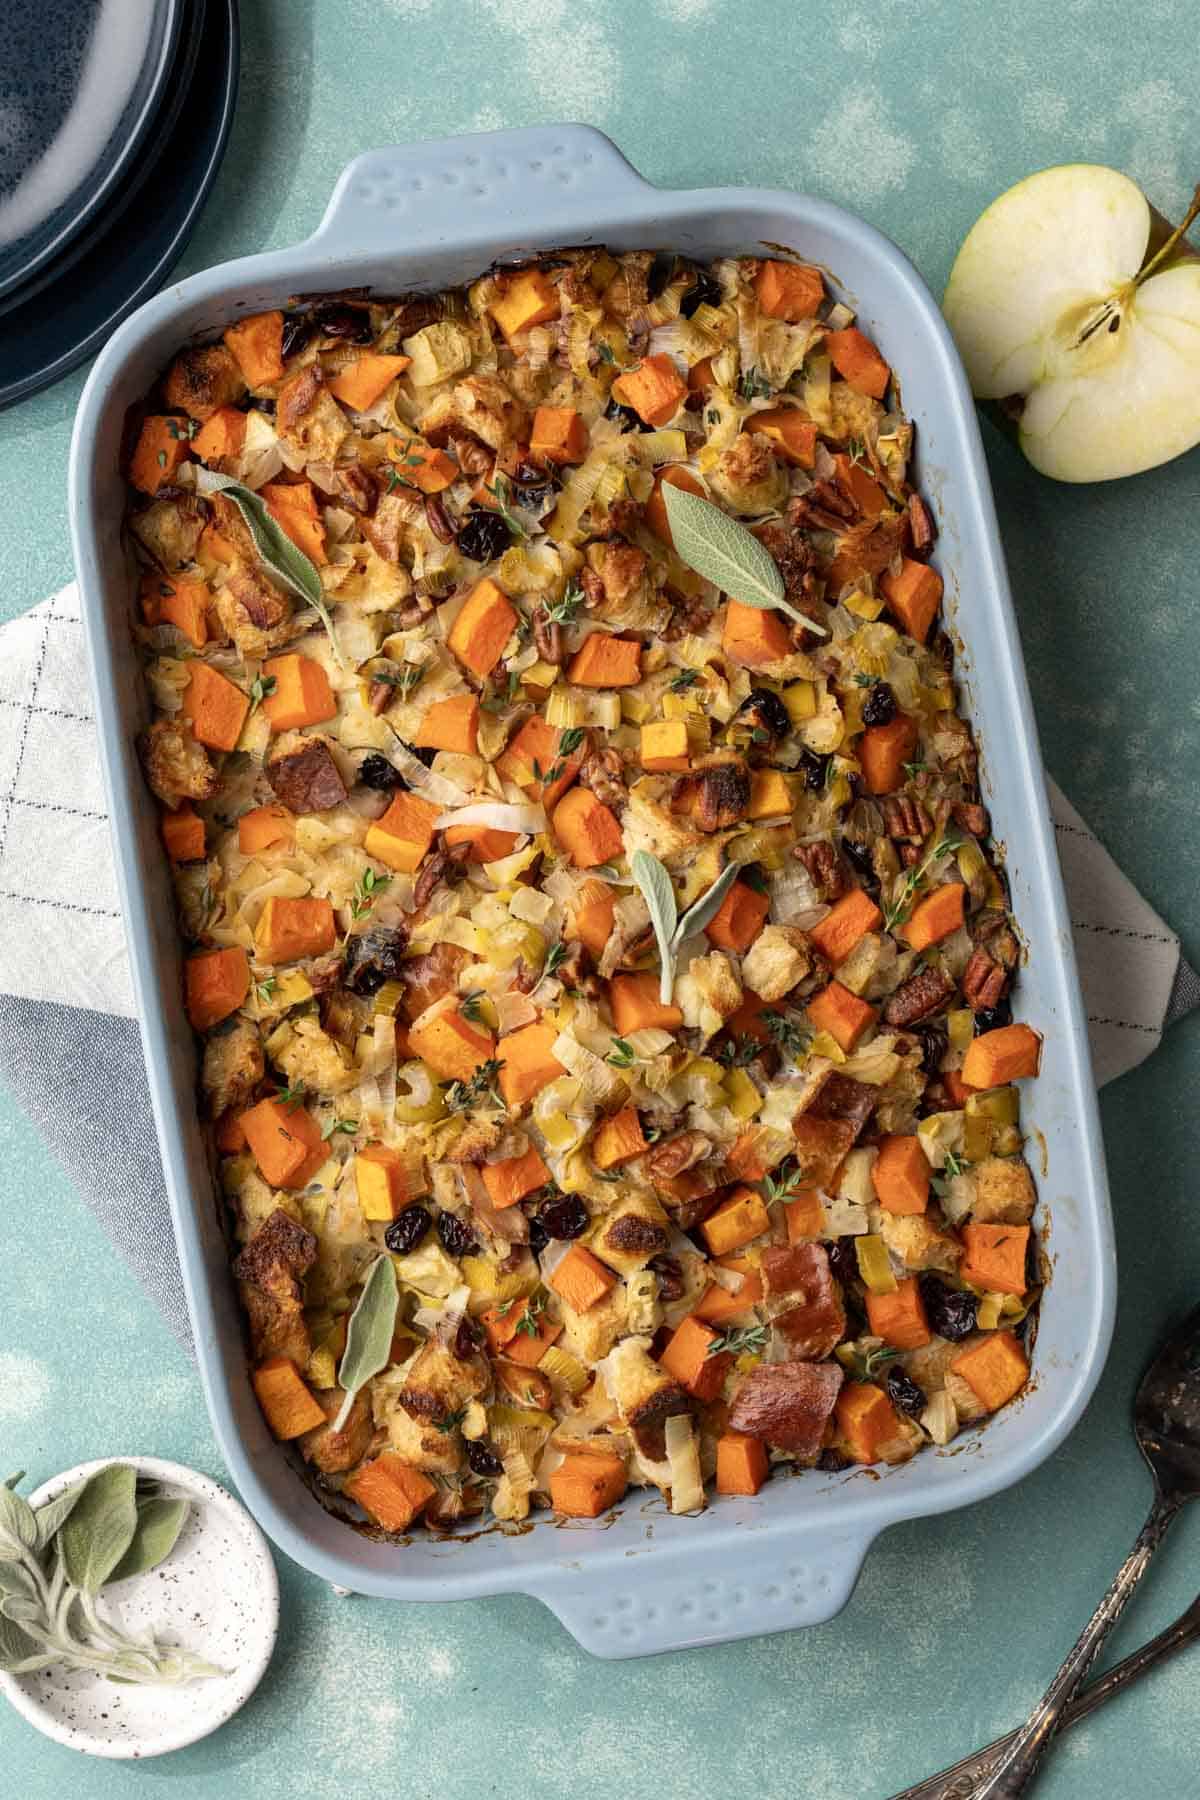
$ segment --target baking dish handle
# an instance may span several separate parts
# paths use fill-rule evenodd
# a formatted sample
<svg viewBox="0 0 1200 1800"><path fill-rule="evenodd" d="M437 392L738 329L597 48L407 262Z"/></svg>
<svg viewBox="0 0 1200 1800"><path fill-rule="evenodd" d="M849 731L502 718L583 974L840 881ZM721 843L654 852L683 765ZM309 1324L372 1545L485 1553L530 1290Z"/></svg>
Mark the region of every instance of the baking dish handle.
<svg viewBox="0 0 1200 1800"><path fill-rule="evenodd" d="M818 1548L807 1555L788 1543L765 1542L751 1530L732 1553L725 1549L716 1560L718 1567L706 1568L702 1555L681 1556L664 1569L654 1556L631 1556L619 1575L601 1583L576 1564L532 1588L584 1650L602 1658L619 1659L731 1641L735 1639L824 1623L841 1611L851 1596L872 1536L851 1533L822 1535Z"/></svg>
<svg viewBox="0 0 1200 1800"><path fill-rule="evenodd" d="M589 126L567 123L477 134L374 150L360 155L343 171L312 243L325 252L360 251L364 244L401 237L406 244L448 245L479 235L493 242L502 231L518 251L525 228L543 244L557 221L576 221L594 207L599 217L607 203L652 190L603 133Z"/></svg>

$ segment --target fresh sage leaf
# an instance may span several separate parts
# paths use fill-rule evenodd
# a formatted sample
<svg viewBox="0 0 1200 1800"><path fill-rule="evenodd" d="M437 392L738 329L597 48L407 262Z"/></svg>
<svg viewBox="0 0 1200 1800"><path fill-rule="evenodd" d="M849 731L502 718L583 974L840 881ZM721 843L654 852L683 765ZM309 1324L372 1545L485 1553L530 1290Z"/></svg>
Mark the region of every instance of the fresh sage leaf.
<svg viewBox="0 0 1200 1800"><path fill-rule="evenodd" d="M682 561L739 603L764 611L779 610L808 629L827 635L824 627L807 618L787 602L782 574L771 555L748 528L710 501L667 482L662 490L675 549Z"/></svg>
<svg viewBox="0 0 1200 1800"><path fill-rule="evenodd" d="M346 1343L338 1373L340 1384L345 1391L345 1398L334 1423L334 1431L340 1431L348 1417L355 1397L364 1383L387 1366L399 1302L395 1271L389 1255L382 1253L371 1267L348 1325Z"/></svg>
<svg viewBox="0 0 1200 1800"><path fill-rule="evenodd" d="M660 1000L665 1005L670 1003L673 989L674 975L673 937L678 917L676 897L670 875L660 860L649 852L637 850L630 861L631 872L646 901L659 950L661 967Z"/></svg>
<svg viewBox="0 0 1200 1800"><path fill-rule="evenodd" d="M114 1462L91 1476L57 1537L69 1581L87 1595L96 1594L125 1555L133 1539L137 1523L135 1499L135 1470L130 1466Z"/></svg>
<svg viewBox="0 0 1200 1800"><path fill-rule="evenodd" d="M4 1486L7 1490L12 1490L16 1489L25 1477L25 1471L22 1470L6 1479Z"/></svg>
<svg viewBox="0 0 1200 1800"><path fill-rule="evenodd" d="M36 1515L26 1500L6 1485L0 1488L0 1560L21 1560L25 1550L35 1548L37 1543Z"/></svg>
<svg viewBox="0 0 1200 1800"><path fill-rule="evenodd" d="M203 495L221 493L236 505L251 535L260 559L271 577L318 612L340 666L347 667L326 602L319 572L307 555L297 546L271 515L258 493L233 479L210 470L198 470L197 489Z"/></svg>
<svg viewBox="0 0 1200 1800"><path fill-rule="evenodd" d="M108 1579L111 1583L150 1571L166 1559L177 1541L188 1513L189 1503L185 1500L150 1497L137 1504L137 1523L133 1539L127 1551Z"/></svg>
<svg viewBox="0 0 1200 1800"><path fill-rule="evenodd" d="M725 868L712 885L688 910L679 921L674 938L673 947L676 951L688 937L702 931L717 913L724 898L740 873L739 865L731 864Z"/></svg>
<svg viewBox="0 0 1200 1800"><path fill-rule="evenodd" d="M35 1516L37 1533L36 1547L39 1552L45 1549L65 1522L87 1486L85 1479L77 1483L37 1509Z"/></svg>
<svg viewBox="0 0 1200 1800"><path fill-rule="evenodd" d="M35 1668L44 1667L53 1659L42 1651L38 1643L15 1623L0 1613L0 1671L11 1673L31 1672Z"/></svg>

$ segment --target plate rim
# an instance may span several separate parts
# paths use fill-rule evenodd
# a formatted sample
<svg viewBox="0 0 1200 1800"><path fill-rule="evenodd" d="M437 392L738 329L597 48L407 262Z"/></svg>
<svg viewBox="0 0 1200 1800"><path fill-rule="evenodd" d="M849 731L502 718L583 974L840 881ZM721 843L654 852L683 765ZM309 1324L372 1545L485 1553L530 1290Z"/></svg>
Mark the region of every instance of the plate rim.
<svg viewBox="0 0 1200 1800"><path fill-rule="evenodd" d="M166 11L155 66L142 104L108 171L60 228L50 234L39 250L8 277L0 276L0 298L8 294L42 270L48 262L63 251L76 236L83 232L117 185L128 177L165 98L165 89L173 69L183 23L186 0L155 0L155 11ZM110 142L129 104L128 100L106 144ZM71 192L78 195L87 182L86 176ZM72 202L69 194L53 211Z"/></svg>

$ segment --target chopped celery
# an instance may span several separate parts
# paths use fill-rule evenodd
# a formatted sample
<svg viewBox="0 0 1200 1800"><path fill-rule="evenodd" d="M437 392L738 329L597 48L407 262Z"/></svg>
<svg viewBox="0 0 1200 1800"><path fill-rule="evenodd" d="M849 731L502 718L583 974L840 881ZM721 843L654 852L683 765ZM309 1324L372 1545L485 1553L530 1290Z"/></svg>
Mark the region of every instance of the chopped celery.
<svg viewBox="0 0 1200 1800"><path fill-rule="evenodd" d="M949 1011L946 1018L949 1046L957 1052L965 1052L974 1036L974 1015L968 1007Z"/></svg>
<svg viewBox="0 0 1200 1800"><path fill-rule="evenodd" d="M882 1237L871 1232L857 1238L855 1242L855 1251L861 1278L872 1293L880 1295L896 1292L897 1282L892 1270L886 1243Z"/></svg>

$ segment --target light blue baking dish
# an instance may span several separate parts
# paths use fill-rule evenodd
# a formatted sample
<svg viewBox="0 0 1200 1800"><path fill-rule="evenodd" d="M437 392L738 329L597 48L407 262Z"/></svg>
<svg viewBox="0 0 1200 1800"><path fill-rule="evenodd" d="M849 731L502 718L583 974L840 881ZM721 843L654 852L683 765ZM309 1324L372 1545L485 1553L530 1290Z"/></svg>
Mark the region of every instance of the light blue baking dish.
<svg viewBox="0 0 1200 1800"><path fill-rule="evenodd" d="M890 1524L974 1502L1018 1481L1057 1448L1079 1417L1100 1374L1114 1322L1115 1264L1103 1156L1084 1020L1036 736L977 423L964 375L937 306L909 263L884 236L836 206L790 193L749 189L664 192L644 182L603 134L564 125L372 151L347 167L316 236L300 246L232 262L174 284L125 323L98 359L80 402L70 461L70 512L132 964L153 1101L205 1392L221 1450L247 1504L278 1546L311 1571L357 1592L423 1602L523 1591L544 1600L583 1646L602 1657L627 1657L825 1621L846 1604L871 1541ZM902 378L905 407L917 423L921 481L937 512L950 618L966 644L960 671L970 689L996 835L1005 844L1015 912L1030 944L1016 1005L1046 1035L1043 1072L1022 1097L1053 1274L1043 1302L1031 1391L984 1430L893 1470L775 1479L756 1500L721 1500L699 1518L677 1518L635 1493L611 1526L538 1524L524 1535L392 1546L365 1540L324 1512L270 1437L248 1385L239 1312L194 1100L195 1053L180 1001L180 953L153 803L141 779L134 741L148 714L128 626L131 593L119 536L124 494L118 463L124 415L181 343L300 293L365 285L384 293L463 282L497 257L582 242L672 247L702 258L784 244L827 268Z"/></svg>

